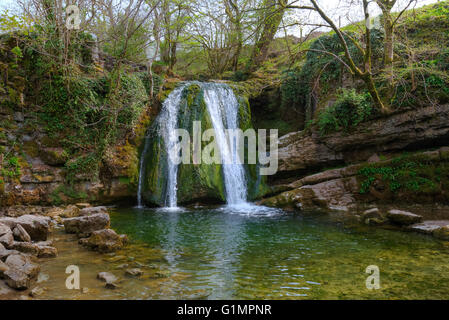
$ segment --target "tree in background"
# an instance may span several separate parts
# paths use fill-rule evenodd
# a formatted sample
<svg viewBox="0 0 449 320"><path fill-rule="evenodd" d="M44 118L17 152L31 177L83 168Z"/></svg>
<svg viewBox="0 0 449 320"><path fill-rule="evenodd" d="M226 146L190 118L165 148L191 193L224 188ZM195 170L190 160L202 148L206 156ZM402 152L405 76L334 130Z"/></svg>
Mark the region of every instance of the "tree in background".
<svg viewBox="0 0 449 320"><path fill-rule="evenodd" d="M269 47L273 40L278 30L283 18L286 8L287 1L283 0L263 0L260 9L260 19L257 30L255 42L249 63L247 69L251 72L257 69L267 57Z"/></svg>
<svg viewBox="0 0 449 320"><path fill-rule="evenodd" d="M395 28L399 20L405 11L410 8L413 4L417 4L419 0L406 0L402 1L398 0L376 0L377 5L378 5L382 12L382 19L384 31L384 63L389 86L388 91L388 97L389 101L392 98L394 89L394 68L393 64L394 60L394 36ZM395 6L399 6L400 12L393 15L392 11Z"/></svg>

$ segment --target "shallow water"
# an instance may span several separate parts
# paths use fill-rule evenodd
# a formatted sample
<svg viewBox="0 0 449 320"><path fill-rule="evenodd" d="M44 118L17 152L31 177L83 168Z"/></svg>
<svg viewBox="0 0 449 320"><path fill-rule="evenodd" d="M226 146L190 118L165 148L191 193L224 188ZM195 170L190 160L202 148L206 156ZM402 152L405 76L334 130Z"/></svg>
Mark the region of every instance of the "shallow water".
<svg viewBox="0 0 449 320"><path fill-rule="evenodd" d="M48 288L41 298L66 299L299 299L449 299L449 244L423 235L367 227L348 228L330 221L327 216L293 214L267 208L253 207L239 208L205 208L172 210L127 208L115 210L111 215L111 225L118 233L126 233L132 242L127 248L113 255L99 254L87 251L74 243L70 236L57 233L56 244L60 253L58 258L46 261L42 266L43 282L38 285ZM65 289L65 267L70 264L79 265L81 273L81 287L90 288L85 292ZM367 290L365 283L367 276L365 270L368 265L377 265L380 269L381 290ZM109 271L122 278L119 289L112 290L103 288L104 284L95 278L99 271ZM141 278L127 278L124 274L125 267L139 267L145 272Z"/></svg>

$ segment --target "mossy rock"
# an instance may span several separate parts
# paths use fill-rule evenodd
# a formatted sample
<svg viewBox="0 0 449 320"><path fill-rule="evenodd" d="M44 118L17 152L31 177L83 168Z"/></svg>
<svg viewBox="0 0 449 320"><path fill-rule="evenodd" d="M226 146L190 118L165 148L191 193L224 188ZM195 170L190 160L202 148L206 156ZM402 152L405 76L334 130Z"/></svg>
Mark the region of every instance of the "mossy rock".
<svg viewBox="0 0 449 320"><path fill-rule="evenodd" d="M62 148L41 148L39 151L39 155L40 157L46 164L58 166L59 165L64 165L68 159L68 153Z"/></svg>

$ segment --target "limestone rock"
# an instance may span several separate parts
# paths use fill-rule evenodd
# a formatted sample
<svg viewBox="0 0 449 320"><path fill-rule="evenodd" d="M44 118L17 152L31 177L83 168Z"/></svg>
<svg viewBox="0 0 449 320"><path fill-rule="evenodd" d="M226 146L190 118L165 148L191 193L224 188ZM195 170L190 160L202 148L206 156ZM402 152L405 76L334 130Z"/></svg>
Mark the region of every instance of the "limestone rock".
<svg viewBox="0 0 449 320"><path fill-rule="evenodd" d="M19 251L23 253L29 254L32 255L37 256L39 252L39 250L38 246L30 242L19 242L15 241L11 247L11 249Z"/></svg>
<svg viewBox="0 0 449 320"><path fill-rule="evenodd" d="M38 243L22 242L14 242L10 249L12 249L41 258L49 258L56 257L58 253L56 248L52 247L53 246L43 245Z"/></svg>
<svg viewBox="0 0 449 320"><path fill-rule="evenodd" d="M118 235L114 230L110 229L104 229L102 230L94 231L89 238L80 239L80 244L89 248L89 249L101 252L112 252L120 249L127 243L127 239L126 235Z"/></svg>
<svg viewBox="0 0 449 320"><path fill-rule="evenodd" d="M52 258L57 256L58 254L58 252L56 248L51 246L38 246L39 250L38 257L41 258Z"/></svg>
<svg viewBox="0 0 449 320"><path fill-rule="evenodd" d="M112 273L106 272L100 272L99 274L98 272L97 279L98 279L102 281L106 282L106 283L105 287L111 289L115 289L117 286L116 282L118 281L118 278L114 275Z"/></svg>
<svg viewBox="0 0 449 320"><path fill-rule="evenodd" d="M435 231L439 229L448 225L449 225L449 220L426 220L428 221L424 221L421 223L414 224L409 226L409 229L413 231L425 234L431 234Z"/></svg>
<svg viewBox="0 0 449 320"><path fill-rule="evenodd" d="M36 287L32 289L29 294L32 297L36 297L40 296L44 293L46 289L41 287Z"/></svg>
<svg viewBox="0 0 449 320"><path fill-rule="evenodd" d="M95 231L107 228L109 227L110 219L108 214L104 213L98 213L89 215L72 218L68 218L63 220L64 225L66 233L75 233L79 234L81 233L86 234L90 234Z"/></svg>
<svg viewBox="0 0 449 320"><path fill-rule="evenodd" d="M80 216L86 216L101 213L107 213L107 208L103 206L100 206L96 207L87 207L80 210L79 215Z"/></svg>
<svg viewBox="0 0 449 320"><path fill-rule="evenodd" d="M126 275L128 276L135 277L139 277L139 276L143 275L143 271L141 269L137 268L133 268L131 269L127 269L125 272Z"/></svg>
<svg viewBox="0 0 449 320"><path fill-rule="evenodd" d="M434 237L444 240L449 241L449 225L447 225L433 231L433 233L432 233Z"/></svg>
<svg viewBox="0 0 449 320"><path fill-rule="evenodd" d="M80 209L82 209L87 208L92 206L88 203L76 203L75 206L76 206Z"/></svg>
<svg viewBox="0 0 449 320"><path fill-rule="evenodd" d="M50 223L51 219L48 217L36 215L23 215L17 218L6 217L0 218L0 223L7 224L12 230L19 223L26 231L29 235L33 241L46 241L47 237L50 230Z"/></svg>
<svg viewBox="0 0 449 320"><path fill-rule="evenodd" d="M7 225L0 223L0 244L1 244L7 248L10 248L14 241L13 233L9 227Z"/></svg>
<svg viewBox="0 0 449 320"><path fill-rule="evenodd" d="M39 265L32 263L29 257L25 255L21 254L14 254L16 255L11 255L6 259L5 263L9 268L4 273L4 277L6 282L9 287L16 289L21 290L29 288L32 280L37 277L40 269Z"/></svg>
<svg viewBox="0 0 449 320"><path fill-rule="evenodd" d="M13 231L13 235L15 240L18 241L27 242L31 242L31 238L24 228L19 224L18 224L14 227Z"/></svg>
<svg viewBox="0 0 449 320"><path fill-rule="evenodd" d="M9 268L5 263L0 260L0 278L1 280L4 276L3 277L4 272L8 270Z"/></svg>
<svg viewBox="0 0 449 320"><path fill-rule="evenodd" d="M69 205L61 212L60 216L63 218L70 218L79 216L79 212L80 210L77 206L73 205Z"/></svg>
<svg viewBox="0 0 449 320"><path fill-rule="evenodd" d="M409 225L417 223L422 221L422 216L414 214L409 212L393 209L389 210L387 214L387 218L392 222L401 225Z"/></svg>
<svg viewBox="0 0 449 320"><path fill-rule="evenodd" d="M279 137L279 169L277 175L283 177L290 175L289 173L309 173L314 170L318 170L325 167L329 167L347 162L365 161L377 153L386 153L390 151L402 150L418 146L423 142L443 140L449 136L449 127L447 123L447 115L449 111L449 104L435 108L431 106L397 113L387 117L359 124L355 130L349 135L345 132L336 132L323 136L314 130L311 134L291 133L287 136Z"/></svg>

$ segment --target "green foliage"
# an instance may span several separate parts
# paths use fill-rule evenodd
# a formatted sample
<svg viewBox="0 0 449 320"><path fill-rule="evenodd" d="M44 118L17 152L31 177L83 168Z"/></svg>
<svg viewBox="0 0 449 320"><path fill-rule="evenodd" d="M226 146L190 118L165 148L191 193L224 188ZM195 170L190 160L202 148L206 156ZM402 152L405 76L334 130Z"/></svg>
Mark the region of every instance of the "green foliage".
<svg viewBox="0 0 449 320"><path fill-rule="evenodd" d="M10 51L18 58L22 58L23 56L22 49L21 51L20 47L17 46L15 47Z"/></svg>
<svg viewBox="0 0 449 320"><path fill-rule="evenodd" d="M372 113L372 108L369 94L358 94L355 89L347 90L343 89L338 95L336 102L332 106L325 109L318 115L317 123L321 134L326 134L332 132L343 130L347 131L348 130L355 127L360 123L369 119Z"/></svg>
<svg viewBox="0 0 449 320"><path fill-rule="evenodd" d="M392 193L396 193L400 191L404 191L416 193L428 193L426 194L437 193L448 186L442 184L449 179L449 167L447 162L441 161L434 162L430 159L424 157L412 156L406 154L392 160L388 165L378 164L374 164L364 167L358 172L364 179L361 184L360 194L368 193L374 182L379 179L386 183Z"/></svg>
<svg viewBox="0 0 449 320"><path fill-rule="evenodd" d="M80 192L75 190L72 186L68 185L60 185L52 191L49 197L52 204L56 205L60 205L65 202L61 199L61 194L73 200L84 200L88 198L88 195L84 192Z"/></svg>
<svg viewBox="0 0 449 320"><path fill-rule="evenodd" d="M438 70L440 68L436 66L437 62L432 66L428 66L424 67L420 66L415 66L396 69L396 77L398 84L396 90L396 94L392 103L392 106L397 109L407 107L414 107L425 106L431 103L440 103L440 104L449 102L449 76L446 72Z"/></svg>
<svg viewBox="0 0 449 320"><path fill-rule="evenodd" d="M21 166L19 162L19 158L11 155L7 153L5 159L3 159L3 163L1 166L0 174L5 178L15 178L20 177L21 173Z"/></svg>
<svg viewBox="0 0 449 320"><path fill-rule="evenodd" d="M287 109L293 106L298 106L301 102L301 87L300 83L301 79L301 73L297 70L289 70L284 72L281 79L281 84L280 88L281 96L281 109Z"/></svg>
<svg viewBox="0 0 449 320"><path fill-rule="evenodd" d="M281 105L285 108L287 107L295 109L297 113L304 115L304 122L312 119L320 97L326 96L335 91L336 87L340 86L343 74L346 70L344 66L339 59L348 64L344 55L344 50L338 37L335 33L330 33L321 36L311 43L306 56L305 61L299 70L289 70L282 75L281 90ZM383 37L383 33L378 30L372 30L371 38L373 49L373 65L380 65L382 57ZM349 38L349 36L358 39L359 35L352 31L346 30L346 38L351 56L353 57L355 63L359 65L363 62L363 57L360 52L354 44Z"/></svg>

